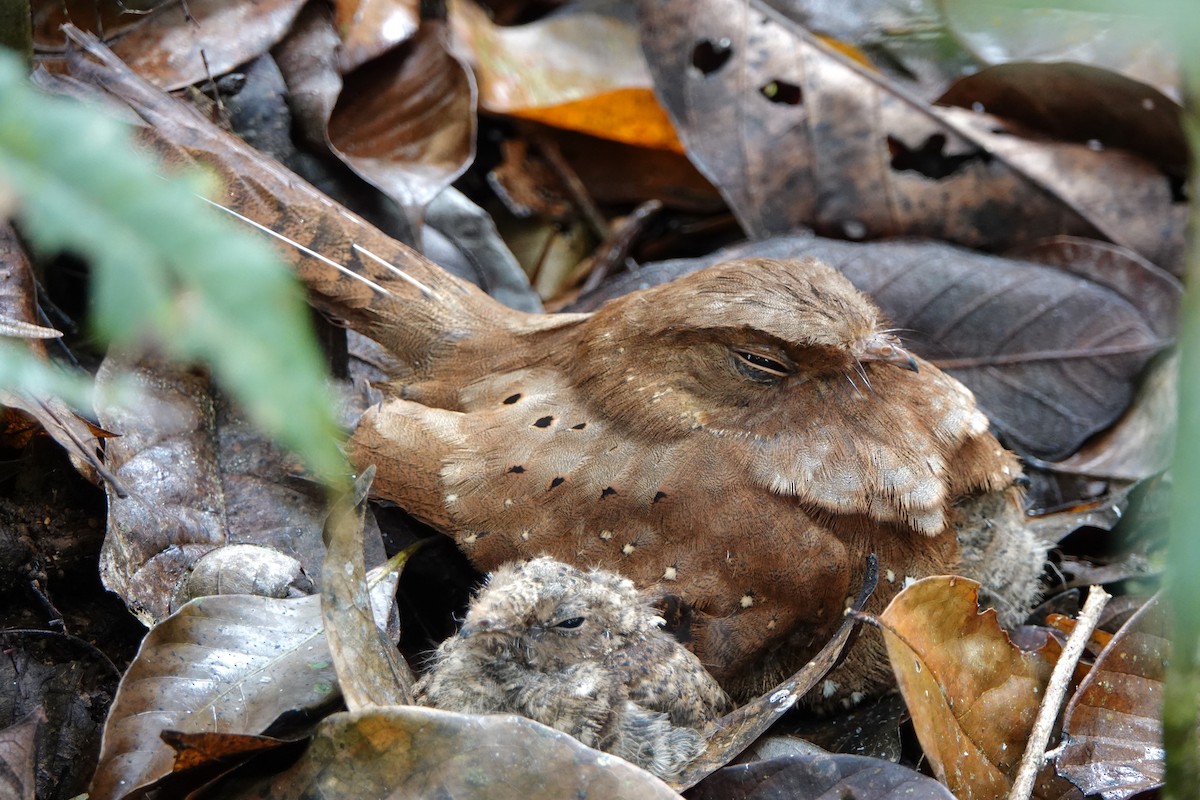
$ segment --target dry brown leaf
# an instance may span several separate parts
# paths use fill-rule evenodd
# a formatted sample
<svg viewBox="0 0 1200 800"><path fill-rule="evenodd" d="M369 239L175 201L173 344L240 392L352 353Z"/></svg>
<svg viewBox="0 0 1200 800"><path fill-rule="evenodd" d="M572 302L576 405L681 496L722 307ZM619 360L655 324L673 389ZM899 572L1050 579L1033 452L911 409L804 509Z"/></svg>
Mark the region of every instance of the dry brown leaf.
<svg viewBox="0 0 1200 800"><path fill-rule="evenodd" d="M1089 794L1099 794L1106 800L1121 800L1162 785L1164 773L1161 718L1163 691L1169 647L1169 622L1164 603L1156 597L1148 602L1124 623L1095 661L1091 671L1068 704L1063 724L1065 745L1056 762L1059 772Z"/></svg>
<svg viewBox="0 0 1200 800"><path fill-rule="evenodd" d="M397 202L415 220L419 220L424 206L466 169L474 155L476 128L474 82L469 70L448 50L444 23L426 19L407 43L345 75L343 89L328 121L328 140L335 153L357 173Z"/></svg>
<svg viewBox="0 0 1200 800"><path fill-rule="evenodd" d="M898 594L879 617L892 666L923 749L935 774L961 800L999 800L1007 795L1039 707L1044 689L1061 648L1052 640L1038 653L1025 653L1013 645L996 620L995 610L979 613L977 603L978 583L957 576L936 576L917 581Z"/></svg>
<svg viewBox="0 0 1200 800"><path fill-rule="evenodd" d="M304 4L303 0L262 0L252 3L231 3L224 0L189 0L185 7L190 20L185 15L184 5L172 2L163 4L134 28L111 44L112 49L132 68L152 83L168 91L184 87L219 76L265 52L283 37Z"/></svg>
<svg viewBox="0 0 1200 800"><path fill-rule="evenodd" d="M415 0L336 0L333 4L337 29L341 33L342 45L338 54L342 72L349 72L410 38L418 29L420 23L419 14L419 2Z"/></svg>
<svg viewBox="0 0 1200 800"><path fill-rule="evenodd" d="M959 109L931 108L883 77L841 55L758 0L654 1L642 0L643 44L661 101L672 116L694 162L719 187L747 233L758 238L808 227L822 234L855 239L902 235L932 237L986 250L1003 251L1021 243L1060 233L1107 239L1128 246L1165 268L1179 269L1187 207L1176 201L1166 180L1146 162L1116 151L1095 152L1082 145L1034 141L1016 136L996 118Z"/></svg>
<svg viewBox="0 0 1200 800"><path fill-rule="evenodd" d="M451 21L456 34L471 52L480 90L480 104L483 109L642 147L683 152L670 120L655 98L649 73L639 47L637 26L620 19L584 11L558 14L526 25L502 28L493 24L484 11L471 0L457 0L451 4Z"/></svg>

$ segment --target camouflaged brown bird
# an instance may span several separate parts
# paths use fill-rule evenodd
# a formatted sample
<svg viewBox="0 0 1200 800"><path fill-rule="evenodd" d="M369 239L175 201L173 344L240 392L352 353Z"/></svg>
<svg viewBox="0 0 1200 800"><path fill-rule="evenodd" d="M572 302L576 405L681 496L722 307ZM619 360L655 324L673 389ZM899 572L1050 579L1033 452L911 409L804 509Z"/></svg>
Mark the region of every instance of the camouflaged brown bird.
<svg viewBox="0 0 1200 800"><path fill-rule="evenodd" d="M630 580L604 570L580 570L547 557L498 567L471 604L460 632L440 645L427 672L414 687L415 701L442 709L470 713L517 713L566 732L589 746L615 754L669 780L706 748L701 729L729 710L729 699L693 655L662 629L663 622Z"/></svg>
<svg viewBox="0 0 1200 800"><path fill-rule="evenodd" d="M870 607L879 611L907 579L951 572L976 577L1008 620L1022 615L1036 593L1045 550L1025 529L1015 488L1018 461L998 443L968 389L932 365L907 353L883 327L878 310L839 273L817 261L750 260L726 263L611 301L593 314L528 315L505 309L477 290L435 270L414 277L420 299L366 305L370 332L401 361L386 399L365 414L351 442L355 462L379 467L374 489L450 536L481 571L543 552L577 566L611 568L685 611L682 638L731 695L742 700L767 690L802 666L834 632L871 552L878 555L882 580ZM848 702L890 686L891 676L878 632L866 631L812 702Z"/></svg>

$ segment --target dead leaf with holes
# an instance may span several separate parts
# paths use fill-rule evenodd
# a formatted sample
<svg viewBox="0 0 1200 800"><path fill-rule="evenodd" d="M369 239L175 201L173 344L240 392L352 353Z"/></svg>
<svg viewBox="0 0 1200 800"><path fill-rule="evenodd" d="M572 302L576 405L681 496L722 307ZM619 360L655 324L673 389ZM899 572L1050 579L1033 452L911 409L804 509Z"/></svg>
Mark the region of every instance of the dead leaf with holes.
<svg viewBox="0 0 1200 800"><path fill-rule="evenodd" d="M841 54L760 0L710 0L699 4L682 0L641 0L643 46L659 96L675 123L692 159L724 195L746 232L756 239L809 227L820 234L855 239L895 236L927 236L989 251L1004 251L1051 235L1066 234L1103 239L1131 248L1161 267L1177 272L1182 262L1186 208L1158 169L1134 156L1117 151L1093 151L1085 145L1033 140L1004 120L962 109L929 107L880 74Z"/></svg>

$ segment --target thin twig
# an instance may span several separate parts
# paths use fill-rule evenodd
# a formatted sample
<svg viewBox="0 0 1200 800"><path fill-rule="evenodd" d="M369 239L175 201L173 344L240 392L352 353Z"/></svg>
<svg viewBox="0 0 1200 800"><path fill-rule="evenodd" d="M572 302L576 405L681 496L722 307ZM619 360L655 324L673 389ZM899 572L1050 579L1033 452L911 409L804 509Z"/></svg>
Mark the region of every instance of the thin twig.
<svg viewBox="0 0 1200 800"><path fill-rule="evenodd" d="M1075 622L1075 626L1066 643L1052 673L1046 688L1046 692L1010 793L1007 800L1028 800L1031 796L1035 780L1047 756L1046 750L1054 725L1064 701L1073 674L1085 647L1097 625L1102 611L1111 596L1100 587L1093 584L1089 590L1088 597Z"/></svg>

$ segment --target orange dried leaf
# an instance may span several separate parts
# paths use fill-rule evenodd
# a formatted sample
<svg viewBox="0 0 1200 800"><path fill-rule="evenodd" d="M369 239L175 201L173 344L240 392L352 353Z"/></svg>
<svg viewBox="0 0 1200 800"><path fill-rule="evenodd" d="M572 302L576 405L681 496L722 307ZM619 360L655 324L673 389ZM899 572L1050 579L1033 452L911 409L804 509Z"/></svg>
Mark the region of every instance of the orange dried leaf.
<svg viewBox="0 0 1200 800"><path fill-rule="evenodd" d="M995 611L977 612L978 583L954 576L936 576L917 581L897 595L880 617L889 656L921 744L936 774L960 800L1001 798L1007 796L1060 648L1052 639L1038 652L1025 652L1014 646L996 620Z"/></svg>
<svg viewBox="0 0 1200 800"><path fill-rule="evenodd" d="M684 150L667 115L649 88L632 87L603 92L578 100L552 106L515 108L509 111L509 115L543 123L555 127L576 131L649 148L669 150L680 153Z"/></svg>
<svg viewBox="0 0 1200 800"><path fill-rule="evenodd" d="M653 94L651 77L640 48L637 26L620 19L587 12L560 14L525 26L497 27L479 6L467 0L451 3L451 27L470 54L478 83L480 107L493 113L510 115L637 146L684 152L670 119Z"/></svg>

